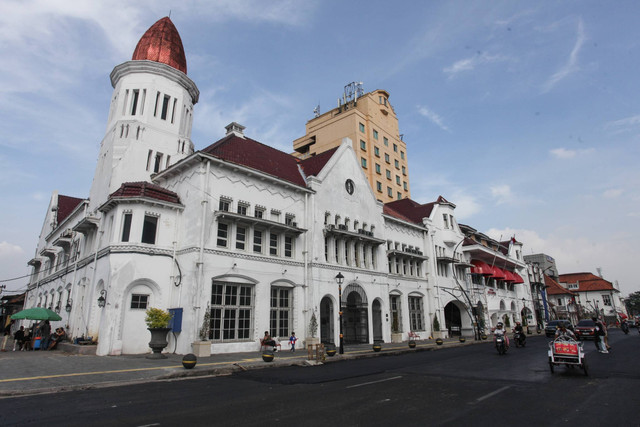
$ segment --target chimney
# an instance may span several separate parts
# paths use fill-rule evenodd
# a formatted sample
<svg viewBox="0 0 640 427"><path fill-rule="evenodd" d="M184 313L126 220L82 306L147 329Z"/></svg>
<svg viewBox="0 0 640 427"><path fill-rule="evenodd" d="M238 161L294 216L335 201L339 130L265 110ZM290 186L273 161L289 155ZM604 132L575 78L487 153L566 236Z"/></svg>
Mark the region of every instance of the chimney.
<svg viewBox="0 0 640 427"><path fill-rule="evenodd" d="M243 132L245 128L245 127L241 125L236 122L233 122L228 125L225 128L227 132L225 136L230 136L228 135L233 134L239 137L244 138L244 134Z"/></svg>

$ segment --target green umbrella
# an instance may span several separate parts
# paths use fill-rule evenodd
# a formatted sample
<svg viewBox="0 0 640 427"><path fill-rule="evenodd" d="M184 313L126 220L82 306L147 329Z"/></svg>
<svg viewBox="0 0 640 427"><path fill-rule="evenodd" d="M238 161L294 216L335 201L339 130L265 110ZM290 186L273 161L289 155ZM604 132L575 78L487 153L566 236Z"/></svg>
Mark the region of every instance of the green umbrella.
<svg viewBox="0 0 640 427"><path fill-rule="evenodd" d="M11 315L11 319L20 320L20 319L37 320L48 320L52 321L63 320L58 314L51 310L46 308L38 307L31 308L26 309Z"/></svg>

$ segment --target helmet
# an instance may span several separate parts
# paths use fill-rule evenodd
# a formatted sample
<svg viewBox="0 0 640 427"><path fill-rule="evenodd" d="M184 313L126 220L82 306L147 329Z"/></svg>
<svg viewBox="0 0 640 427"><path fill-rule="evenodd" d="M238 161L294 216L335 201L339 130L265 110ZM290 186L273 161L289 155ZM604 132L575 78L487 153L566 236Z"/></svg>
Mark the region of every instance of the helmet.
<svg viewBox="0 0 640 427"><path fill-rule="evenodd" d="M502 327L503 325L502 321L501 323L500 321L497 325L497 327Z"/></svg>

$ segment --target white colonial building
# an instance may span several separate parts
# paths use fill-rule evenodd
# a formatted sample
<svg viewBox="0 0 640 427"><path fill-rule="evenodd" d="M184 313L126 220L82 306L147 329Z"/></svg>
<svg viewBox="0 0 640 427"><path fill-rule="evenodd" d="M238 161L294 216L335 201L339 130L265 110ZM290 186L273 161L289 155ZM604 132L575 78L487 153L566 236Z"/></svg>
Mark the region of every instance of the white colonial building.
<svg viewBox="0 0 640 427"><path fill-rule="evenodd" d="M513 321L530 317L531 296L520 243L498 243L455 221L455 205L442 198L422 206L408 198L384 204L376 199L350 142L346 137L341 146L302 160L249 138L240 124L231 122L224 138L197 152L190 138L194 105L198 102L199 90L186 74L186 60L178 32L169 18L162 18L148 30L137 45L132 60L116 66L110 76L114 88L106 133L101 145L94 179L88 199L63 196L54 191L37 247L26 306L45 306L60 311L72 337L93 337L99 355L148 353L149 336L144 320L147 307L169 309L175 314L167 351L190 353L202 327L206 312L211 316L208 335L213 353L255 350L265 330L284 339L294 332L303 339L311 335L310 324L314 315L319 326L316 336L324 342L339 343L339 313L342 306L345 343L405 340L414 332L424 339L432 335L436 318L443 334L474 336L474 323L487 326L510 316ZM339 272L345 277L340 302L336 278Z"/></svg>

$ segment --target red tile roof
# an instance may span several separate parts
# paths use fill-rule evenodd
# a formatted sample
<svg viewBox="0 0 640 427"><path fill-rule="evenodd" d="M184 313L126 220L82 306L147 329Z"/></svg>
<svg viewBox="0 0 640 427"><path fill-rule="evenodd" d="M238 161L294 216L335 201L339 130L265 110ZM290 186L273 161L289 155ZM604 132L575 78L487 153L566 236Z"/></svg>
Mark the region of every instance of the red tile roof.
<svg viewBox="0 0 640 427"><path fill-rule="evenodd" d="M61 195L58 195L57 208L57 224L62 223L73 211L78 205L84 201L83 199Z"/></svg>
<svg viewBox="0 0 640 427"><path fill-rule="evenodd" d="M247 137L241 137L234 134L230 134L201 151L231 163L233 163L252 168L273 176L287 181L297 185L306 187L306 183L298 167L299 161L296 157L273 148ZM309 167L310 171L316 170L313 166L312 161Z"/></svg>
<svg viewBox="0 0 640 427"><path fill-rule="evenodd" d="M145 33L139 41L132 56L132 60L150 60L168 65L186 74L187 72L187 66L185 54L182 42L179 33L169 17L164 17L152 25Z"/></svg>
<svg viewBox="0 0 640 427"><path fill-rule="evenodd" d="M306 176L315 176L321 171L332 156L339 147L336 147L329 150L308 158L300 161L300 165L302 168Z"/></svg>
<svg viewBox="0 0 640 427"><path fill-rule="evenodd" d="M415 222L393 209L392 207L387 204L386 204L384 205L383 206L383 213L401 220L409 222Z"/></svg>
<svg viewBox="0 0 640 427"><path fill-rule="evenodd" d="M411 222L419 224L422 224L422 219L430 216L434 205L439 202L433 202L422 205L408 198L403 199L386 203L384 206L394 212L402 216Z"/></svg>
<svg viewBox="0 0 640 427"><path fill-rule="evenodd" d="M572 273L559 275L559 282L564 283L573 284L577 283L579 287L576 291L584 292L589 291L594 291L609 290L618 291L614 288L612 283L596 275L586 272L581 273Z"/></svg>
<svg viewBox="0 0 640 427"><path fill-rule="evenodd" d="M130 198L145 197L168 202L180 204L179 196L176 193L154 184L146 182L128 182L122 184L121 187L110 195L109 199L118 198Z"/></svg>
<svg viewBox="0 0 640 427"><path fill-rule="evenodd" d="M558 283L550 277L544 274L544 282L547 287L546 292L550 295L560 295L564 294L571 295L576 295L575 293L563 287Z"/></svg>

